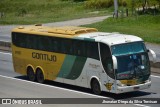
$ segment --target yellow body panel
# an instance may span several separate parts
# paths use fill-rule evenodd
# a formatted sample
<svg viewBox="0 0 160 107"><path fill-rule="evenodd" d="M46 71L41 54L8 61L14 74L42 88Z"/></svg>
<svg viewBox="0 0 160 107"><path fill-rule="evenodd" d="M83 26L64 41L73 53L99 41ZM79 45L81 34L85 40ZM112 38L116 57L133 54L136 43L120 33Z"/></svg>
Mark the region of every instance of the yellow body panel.
<svg viewBox="0 0 160 107"><path fill-rule="evenodd" d="M51 80L55 80L58 74L59 73L63 63L66 56L66 54L62 54L53 52L50 52L32 49L25 48L21 48L14 45L16 44L12 44L12 48L13 62L15 71L21 74L26 75L27 67L30 66L32 67L35 73L36 73L36 69L40 68L42 71L44 75L45 79ZM26 27L21 26L12 30L12 33L22 33L40 36L45 36L65 38L74 38L78 37L79 34L91 32L95 32L98 30L94 28L76 27L71 26L59 27L49 27L38 25L34 25L36 26L24 26ZM31 41L29 42L35 42L33 41L29 40ZM18 40L17 42L19 42ZM21 40L20 42L22 42Z"/></svg>
<svg viewBox="0 0 160 107"><path fill-rule="evenodd" d="M34 70L34 72L35 72L37 68L41 68L41 71L42 69L45 77L45 79L52 80L56 79L56 77L58 74L60 70L63 63L64 59L66 55L64 54L55 53L51 52L42 51L30 49L19 48L13 45L12 44L12 49L13 59L14 63L13 61L15 71L21 74L26 75L27 66L33 65L32 66ZM49 59L46 59L48 58L43 56L48 56ZM55 57L52 57L53 56ZM57 59L54 59L55 58Z"/></svg>

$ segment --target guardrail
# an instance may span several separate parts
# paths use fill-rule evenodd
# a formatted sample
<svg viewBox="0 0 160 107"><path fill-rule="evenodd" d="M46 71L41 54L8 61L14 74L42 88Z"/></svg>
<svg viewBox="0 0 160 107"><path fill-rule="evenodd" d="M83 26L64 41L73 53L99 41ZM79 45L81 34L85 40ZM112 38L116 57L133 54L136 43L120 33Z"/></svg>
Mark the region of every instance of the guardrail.
<svg viewBox="0 0 160 107"><path fill-rule="evenodd" d="M11 52L11 43L8 41L0 41L0 50L7 51Z"/></svg>
<svg viewBox="0 0 160 107"><path fill-rule="evenodd" d="M0 50L11 52L11 43L8 41L0 41ZM156 68L160 68L160 62L153 63L154 62L150 61L151 63L150 63L152 67Z"/></svg>

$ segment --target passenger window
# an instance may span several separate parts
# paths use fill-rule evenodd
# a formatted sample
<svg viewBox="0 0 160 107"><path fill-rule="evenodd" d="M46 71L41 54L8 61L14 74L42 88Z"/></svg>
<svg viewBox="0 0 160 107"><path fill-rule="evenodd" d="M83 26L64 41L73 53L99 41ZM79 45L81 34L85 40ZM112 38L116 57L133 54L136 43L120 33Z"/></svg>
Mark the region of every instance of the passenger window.
<svg viewBox="0 0 160 107"><path fill-rule="evenodd" d="M87 47L86 45L87 49L87 53L86 51L88 57L92 58L97 59L99 60L99 56L98 47L98 43L94 42L87 42Z"/></svg>
<svg viewBox="0 0 160 107"><path fill-rule="evenodd" d="M38 49L41 50L46 51L50 51L50 41L49 37L43 36L39 36L38 39L39 40L38 43ZM35 43L35 45L36 45L36 44Z"/></svg>
<svg viewBox="0 0 160 107"><path fill-rule="evenodd" d="M76 40L75 40L73 44L74 48L74 54L80 56L86 56L86 51L85 42L84 41Z"/></svg>
<svg viewBox="0 0 160 107"><path fill-rule="evenodd" d="M72 41L68 39L64 40L62 40L62 47L61 48L63 53L70 54L72 54L73 49L72 46Z"/></svg>
<svg viewBox="0 0 160 107"><path fill-rule="evenodd" d="M57 38L54 38L53 44L54 52L62 52L61 47L61 39Z"/></svg>

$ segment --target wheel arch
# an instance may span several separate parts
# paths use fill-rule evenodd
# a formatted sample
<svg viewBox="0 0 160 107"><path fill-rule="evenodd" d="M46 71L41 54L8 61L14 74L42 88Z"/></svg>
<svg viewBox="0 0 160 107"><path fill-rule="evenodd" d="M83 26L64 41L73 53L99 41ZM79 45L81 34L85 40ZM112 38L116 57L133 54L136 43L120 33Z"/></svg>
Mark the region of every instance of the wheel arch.
<svg viewBox="0 0 160 107"><path fill-rule="evenodd" d="M46 76L44 70L41 66L37 66L35 70L35 74L39 68L42 72L44 77L44 81L46 78Z"/></svg>
<svg viewBox="0 0 160 107"><path fill-rule="evenodd" d="M35 71L34 67L30 64L29 63L26 67L26 75L29 68L32 68L34 73L35 73Z"/></svg>
<svg viewBox="0 0 160 107"><path fill-rule="evenodd" d="M97 80L98 81L100 86L100 90L102 91L102 87L100 79L96 76L92 76L90 79L90 88L92 88L91 83L92 85L93 80Z"/></svg>

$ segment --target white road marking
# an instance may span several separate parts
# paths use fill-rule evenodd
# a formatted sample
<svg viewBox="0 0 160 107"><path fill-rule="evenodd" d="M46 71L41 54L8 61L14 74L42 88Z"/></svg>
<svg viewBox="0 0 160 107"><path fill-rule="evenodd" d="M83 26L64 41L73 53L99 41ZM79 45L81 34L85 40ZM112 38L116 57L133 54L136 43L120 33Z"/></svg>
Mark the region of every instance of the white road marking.
<svg viewBox="0 0 160 107"><path fill-rule="evenodd" d="M112 98L100 96L87 93L83 92L81 92L69 89L59 87L48 85L35 82L33 82L25 80L15 78L11 77L7 77L7 76L0 75L0 77L2 77L10 79L17 80L25 82L34 84L47 87L59 89L72 92L78 93L91 96L101 98L105 98L110 99Z"/></svg>
<svg viewBox="0 0 160 107"><path fill-rule="evenodd" d="M150 75L153 77L160 78L160 76Z"/></svg>
<svg viewBox="0 0 160 107"><path fill-rule="evenodd" d="M0 54L3 54L12 55L12 53L7 52L9 53L4 52L0 52Z"/></svg>
<svg viewBox="0 0 160 107"><path fill-rule="evenodd" d="M139 104L134 104L134 105L142 107L151 107L149 106Z"/></svg>

